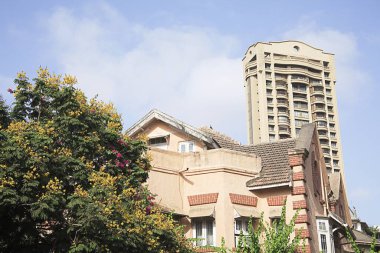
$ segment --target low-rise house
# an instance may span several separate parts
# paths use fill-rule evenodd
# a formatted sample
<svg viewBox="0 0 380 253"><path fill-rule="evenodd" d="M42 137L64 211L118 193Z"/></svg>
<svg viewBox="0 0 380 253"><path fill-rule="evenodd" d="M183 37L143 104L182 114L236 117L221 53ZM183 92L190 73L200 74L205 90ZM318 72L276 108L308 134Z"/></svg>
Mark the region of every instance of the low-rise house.
<svg viewBox="0 0 380 253"><path fill-rule="evenodd" d="M180 223L184 225L186 234L190 238L197 238L196 246L220 246L223 237L228 248L236 247L240 231L247 232L248 218L253 217L256 221L261 215L269 224L280 217L282 206L286 203L287 211L286 215L288 222L299 209L295 230L305 239L307 252L345 252L348 248L344 238L347 229L351 226L351 221L345 191L340 177L333 174L328 177L315 125L309 124L302 127L298 138L254 145L242 145L230 138L209 128L196 128L157 110L152 110L126 132L133 138L143 134L147 137L153 166L150 172L148 182L149 189L157 195L156 202L173 213Z"/></svg>
<svg viewBox="0 0 380 253"><path fill-rule="evenodd" d="M356 238L355 239L356 244L363 253L367 253L371 252L371 246L373 243L373 233L375 233L375 231L371 231L371 229L366 222L363 221L358 217L357 212L355 208L351 209L350 208L350 212L353 226L353 232ZM376 238L376 239L374 243L376 252L380 251L380 243L379 234L375 234ZM378 227L375 226L374 229L375 227L378 231Z"/></svg>

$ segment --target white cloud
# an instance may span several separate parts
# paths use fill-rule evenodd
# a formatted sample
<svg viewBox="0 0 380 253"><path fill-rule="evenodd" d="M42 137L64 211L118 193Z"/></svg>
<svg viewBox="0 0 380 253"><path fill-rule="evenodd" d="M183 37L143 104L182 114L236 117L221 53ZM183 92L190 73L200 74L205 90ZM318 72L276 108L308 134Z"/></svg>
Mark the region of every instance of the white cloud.
<svg viewBox="0 0 380 253"><path fill-rule="evenodd" d="M284 33L283 38L286 39L294 39L303 41L311 45L322 49L326 52L330 52L335 54L337 73L337 90L340 102L347 104L352 104L360 102L360 99L364 99L365 95L362 91L370 91L370 78L366 71L360 66L360 51L356 37L351 33L345 33L337 30L326 28L319 28L315 22L305 21L295 28ZM356 96L360 92L362 96Z"/></svg>
<svg viewBox="0 0 380 253"><path fill-rule="evenodd" d="M79 18L67 9L58 9L49 17L48 22L49 45L54 54L62 72L76 75L80 83L80 87L90 96L98 94L101 99L114 102L124 117L126 126L131 124L145 113L152 108L158 108L183 120L196 125L212 124L216 128L242 140L245 140L245 98L243 92L243 81L240 59L230 57L232 50L237 47L237 42L234 38L221 35L209 29L193 27L155 28L150 28L131 23L108 5L101 5L94 8L85 10Z"/></svg>

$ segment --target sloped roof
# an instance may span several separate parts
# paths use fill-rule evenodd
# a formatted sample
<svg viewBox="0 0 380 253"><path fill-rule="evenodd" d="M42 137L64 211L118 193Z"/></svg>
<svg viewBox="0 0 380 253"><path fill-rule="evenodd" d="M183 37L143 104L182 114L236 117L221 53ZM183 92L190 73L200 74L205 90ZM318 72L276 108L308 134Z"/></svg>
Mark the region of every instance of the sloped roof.
<svg viewBox="0 0 380 253"><path fill-rule="evenodd" d="M255 187L276 184L286 183L290 182L290 172L291 172L289 164L288 153L289 149L295 148L296 144L296 139L289 139L270 143L255 145L246 146L245 148L248 152L256 154L261 157L262 161L262 170L260 173L259 177L251 179L247 183L247 187Z"/></svg>
<svg viewBox="0 0 380 253"><path fill-rule="evenodd" d="M372 243L372 237L362 232L357 230L353 230L353 232L356 238L355 242L359 244L368 244L368 245ZM374 243L378 246L380 246L380 240L376 240L376 243Z"/></svg>
<svg viewBox="0 0 380 253"><path fill-rule="evenodd" d="M262 159L262 169L259 176L248 181L247 184L248 187L255 187L275 184L288 183L290 180L290 168L288 160L288 150L296 147L296 139L289 139L273 142L254 145L240 145L238 142L227 136L209 128L202 128L201 130L208 133L218 144L222 148L231 149L237 151L249 153L254 153Z"/></svg>
<svg viewBox="0 0 380 253"><path fill-rule="evenodd" d="M159 120L190 135L205 142L209 146L216 148L218 147L215 141L206 134L197 128L194 127L167 114L160 111L156 109L153 109L141 119L129 128L126 132L129 136L133 136L139 133L144 127L150 123L155 120Z"/></svg>
<svg viewBox="0 0 380 253"><path fill-rule="evenodd" d="M334 172L329 175L329 180L332 192L333 192L333 196L335 200L338 200L340 196L340 186L341 176L339 172Z"/></svg>
<svg viewBox="0 0 380 253"><path fill-rule="evenodd" d="M227 136L208 127L196 128L183 122L178 120L173 117L158 110L152 110L139 121L126 131L128 135L134 136L153 120L160 120L205 142L212 148L222 148L242 152L255 154L261 158L262 169L260 172L258 177L252 179L247 182L247 187L265 187L273 185L286 184L290 182L291 171L288 159L288 150L296 148L304 148L308 149L310 146L312 136L315 129L315 124L307 124L302 127L298 139L288 139L254 145L242 145L237 141Z"/></svg>

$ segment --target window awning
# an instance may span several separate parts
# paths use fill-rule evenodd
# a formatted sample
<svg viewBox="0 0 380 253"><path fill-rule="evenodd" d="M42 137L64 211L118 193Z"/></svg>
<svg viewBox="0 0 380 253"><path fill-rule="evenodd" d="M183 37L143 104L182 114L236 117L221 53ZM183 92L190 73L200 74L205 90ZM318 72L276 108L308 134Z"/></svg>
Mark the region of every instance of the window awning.
<svg viewBox="0 0 380 253"><path fill-rule="evenodd" d="M252 206L234 205L233 206L233 207L238 215L238 217L251 217L251 216L255 218L259 218L261 213L257 212L256 208L252 207Z"/></svg>
<svg viewBox="0 0 380 253"><path fill-rule="evenodd" d="M344 235L345 235L347 231L350 233L353 239L356 239L356 237L352 230L346 222L340 217L334 213L332 212L331 211L328 215L328 216L332 222L333 226L334 227L332 232L339 231Z"/></svg>
<svg viewBox="0 0 380 253"><path fill-rule="evenodd" d="M215 204L206 204L202 205L190 206L189 216L190 218L205 217L214 217L215 215Z"/></svg>
<svg viewBox="0 0 380 253"><path fill-rule="evenodd" d="M282 206L271 206L269 210L269 216L270 218L274 218L281 217L282 211Z"/></svg>

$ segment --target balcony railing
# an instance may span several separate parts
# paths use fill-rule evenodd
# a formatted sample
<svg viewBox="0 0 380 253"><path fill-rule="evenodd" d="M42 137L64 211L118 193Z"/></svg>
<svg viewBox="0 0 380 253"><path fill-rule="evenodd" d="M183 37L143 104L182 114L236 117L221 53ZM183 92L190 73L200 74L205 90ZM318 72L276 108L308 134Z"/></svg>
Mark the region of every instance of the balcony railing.
<svg viewBox="0 0 380 253"><path fill-rule="evenodd" d="M283 89L287 90L287 85L283 83L276 83L276 89Z"/></svg>
<svg viewBox="0 0 380 253"><path fill-rule="evenodd" d="M293 92L304 93L305 93L306 95L307 91L306 89L294 88L293 87Z"/></svg>
<svg viewBox="0 0 380 253"><path fill-rule="evenodd" d="M283 55L285 56L274 56L274 59L277 60L294 61L298 61L308 63L314 66L317 66L318 68L322 68L322 63L320 61L309 59L304 58L300 57L292 56L287 56Z"/></svg>
<svg viewBox="0 0 380 253"><path fill-rule="evenodd" d="M278 81L285 81L286 82L287 81L287 77L285 76L283 76L275 75L275 80Z"/></svg>
<svg viewBox="0 0 380 253"><path fill-rule="evenodd" d="M313 94L311 95L324 95L324 91L319 89L315 90L317 89L313 89L311 93Z"/></svg>
<svg viewBox="0 0 380 253"><path fill-rule="evenodd" d="M313 86L323 86L321 81L314 81L310 82L310 85Z"/></svg>
<svg viewBox="0 0 380 253"><path fill-rule="evenodd" d="M298 81L309 82L309 78L305 77L301 77L293 76L291 78L292 81Z"/></svg>

